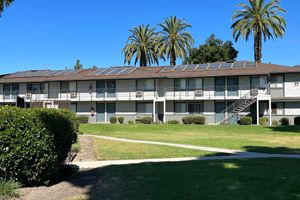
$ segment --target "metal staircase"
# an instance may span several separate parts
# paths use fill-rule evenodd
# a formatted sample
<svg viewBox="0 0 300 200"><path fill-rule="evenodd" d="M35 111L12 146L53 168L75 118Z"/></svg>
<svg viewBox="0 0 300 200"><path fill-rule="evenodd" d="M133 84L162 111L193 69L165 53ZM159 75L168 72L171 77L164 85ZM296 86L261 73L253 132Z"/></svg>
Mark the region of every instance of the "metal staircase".
<svg viewBox="0 0 300 200"><path fill-rule="evenodd" d="M237 117L241 117L239 114L254 103L255 102L257 101L258 91L257 89L252 89L250 92L245 95L240 99L236 101L224 110L223 113L228 113L226 117L219 123L222 125L224 125L230 122L231 119L237 116Z"/></svg>

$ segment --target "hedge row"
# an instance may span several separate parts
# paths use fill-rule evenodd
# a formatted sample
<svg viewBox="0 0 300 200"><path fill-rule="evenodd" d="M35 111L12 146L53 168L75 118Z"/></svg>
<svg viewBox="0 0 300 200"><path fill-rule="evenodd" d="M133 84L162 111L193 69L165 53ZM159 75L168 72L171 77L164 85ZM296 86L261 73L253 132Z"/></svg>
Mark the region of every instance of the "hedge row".
<svg viewBox="0 0 300 200"><path fill-rule="evenodd" d="M0 177L9 180L14 180L26 185L33 185L42 184L48 181L57 174L58 170L63 166L73 143L77 142L77 133L79 124L74 114L66 110L44 109L22 109L14 107L2 106L4 107L0 107Z"/></svg>
<svg viewBox="0 0 300 200"><path fill-rule="evenodd" d="M206 120L206 117L202 116L185 116L187 117L183 117L182 120L183 124L205 124Z"/></svg>

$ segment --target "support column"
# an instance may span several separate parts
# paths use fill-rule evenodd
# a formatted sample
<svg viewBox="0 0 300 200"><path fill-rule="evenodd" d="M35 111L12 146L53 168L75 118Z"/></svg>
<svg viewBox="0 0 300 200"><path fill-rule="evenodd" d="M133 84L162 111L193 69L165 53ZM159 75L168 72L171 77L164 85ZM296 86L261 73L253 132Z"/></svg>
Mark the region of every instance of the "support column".
<svg viewBox="0 0 300 200"><path fill-rule="evenodd" d="M156 122L156 104L154 99L153 104L153 122Z"/></svg>
<svg viewBox="0 0 300 200"><path fill-rule="evenodd" d="M108 119L106 118L108 118L107 113L107 102L103 103L105 104L105 110L104 115L105 119L105 123L108 123Z"/></svg>
<svg viewBox="0 0 300 200"><path fill-rule="evenodd" d="M256 109L256 113L257 111L256 115L257 119L257 123L255 124L259 125L259 100L257 99L256 105L257 103Z"/></svg>
<svg viewBox="0 0 300 200"><path fill-rule="evenodd" d="M163 105L163 122L166 123L166 100L164 100Z"/></svg>
<svg viewBox="0 0 300 200"><path fill-rule="evenodd" d="M272 123L272 107L271 104L272 106L271 101L271 97L269 100L269 124L271 127Z"/></svg>

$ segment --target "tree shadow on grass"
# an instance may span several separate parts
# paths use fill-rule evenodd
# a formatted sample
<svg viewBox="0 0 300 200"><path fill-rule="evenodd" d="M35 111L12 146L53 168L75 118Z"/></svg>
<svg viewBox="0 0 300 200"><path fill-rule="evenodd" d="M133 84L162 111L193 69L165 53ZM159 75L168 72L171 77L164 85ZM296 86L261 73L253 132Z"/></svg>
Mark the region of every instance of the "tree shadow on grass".
<svg viewBox="0 0 300 200"><path fill-rule="evenodd" d="M257 146L246 146L242 148L245 150L243 151L250 152L264 153L277 154L299 154L300 156L300 148L295 148L279 147L275 147Z"/></svg>
<svg viewBox="0 0 300 200"><path fill-rule="evenodd" d="M244 159L242 160L210 161L164 162L166 163L150 163L110 166L94 169L81 171L74 177L66 181L74 186L88 188L87 195L88 199L217 199L215 200L224 199L228 200L235 199L281 199L300 199L300 170L299 172L300 159Z"/></svg>
<svg viewBox="0 0 300 200"><path fill-rule="evenodd" d="M283 132L294 133L298 133L300 136L300 126L270 126L266 127L266 128L270 129L275 132Z"/></svg>

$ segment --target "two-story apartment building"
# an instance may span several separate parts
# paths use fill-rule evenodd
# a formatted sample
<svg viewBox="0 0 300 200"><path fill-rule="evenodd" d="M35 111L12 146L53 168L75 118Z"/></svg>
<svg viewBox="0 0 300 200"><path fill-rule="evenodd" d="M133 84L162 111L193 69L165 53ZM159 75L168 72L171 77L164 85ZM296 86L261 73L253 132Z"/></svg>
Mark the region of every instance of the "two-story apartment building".
<svg viewBox="0 0 300 200"><path fill-rule="evenodd" d="M268 117L270 122L274 119L278 120L283 117L288 117L293 124L294 117L300 115L300 67L289 67L270 64L261 64L250 62L235 62L233 63L214 63L194 65L185 65L158 67L117 67L96 69L74 70L36 70L17 72L0 76L0 104L16 105L19 97L25 100L24 107L68 108L79 115L88 116L91 123L107 123L112 116L120 116L125 117L125 121L132 120L145 116L151 116L155 122L160 121L164 122L174 119L180 120L187 115L203 115L207 117L207 124L236 123L242 115L251 115L256 123L258 118L264 116Z"/></svg>

